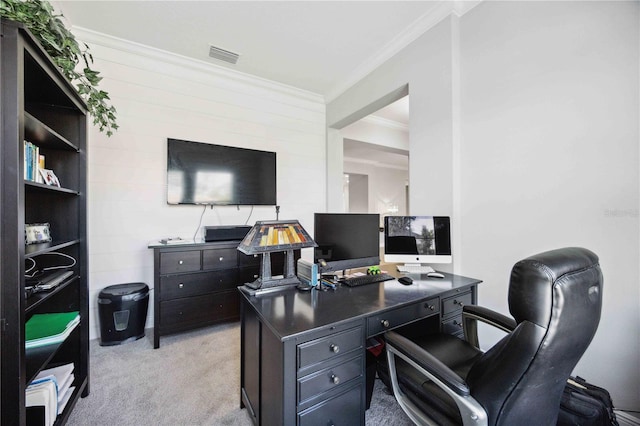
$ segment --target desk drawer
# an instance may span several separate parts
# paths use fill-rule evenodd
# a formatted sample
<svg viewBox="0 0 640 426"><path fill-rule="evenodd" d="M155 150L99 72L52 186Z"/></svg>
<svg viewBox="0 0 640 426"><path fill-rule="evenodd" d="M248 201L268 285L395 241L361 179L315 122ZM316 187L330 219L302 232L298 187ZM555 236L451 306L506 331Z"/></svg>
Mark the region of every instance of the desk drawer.
<svg viewBox="0 0 640 426"><path fill-rule="evenodd" d="M237 267L238 260L237 259L238 253L237 248L223 248L219 249L202 250L203 264L203 270L224 269Z"/></svg>
<svg viewBox="0 0 640 426"><path fill-rule="evenodd" d="M439 311L439 299L436 298L395 309L367 318L367 336L370 337L394 328L438 313Z"/></svg>
<svg viewBox="0 0 640 426"><path fill-rule="evenodd" d="M201 267L201 250L192 250L190 251L185 251L160 253L160 274L165 274L200 271Z"/></svg>
<svg viewBox="0 0 640 426"><path fill-rule="evenodd" d="M301 403L315 396L332 389L343 386L352 380L362 376L363 368L363 355L358 356L340 364L330 368L324 369L299 379L298 380L298 402Z"/></svg>
<svg viewBox="0 0 640 426"><path fill-rule="evenodd" d="M302 369L311 365L334 358L355 349L361 348L363 345L362 330L360 326L349 330L305 343L298 345L297 350L298 354L298 369Z"/></svg>
<svg viewBox="0 0 640 426"><path fill-rule="evenodd" d="M443 300L442 305L443 317L456 312L462 310L463 306L472 304L472 293L473 292L469 291Z"/></svg>
<svg viewBox="0 0 640 426"><path fill-rule="evenodd" d="M442 322L442 332L448 334L457 335L459 336L464 334L462 319L462 315L457 315L457 316Z"/></svg>
<svg viewBox="0 0 640 426"><path fill-rule="evenodd" d="M234 269L223 271L189 274L165 276L160 278L160 292L161 300L164 301L177 298L195 296L210 293L227 289L234 289L238 284L237 271Z"/></svg>
<svg viewBox="0 0 640 426"><path fill-rule="evenodd" d="M352 425L361 424L365 407L362 406L362 386L357 386L335 397L322 402L298 414L298 426L304 426L331 425Z"/></svg>

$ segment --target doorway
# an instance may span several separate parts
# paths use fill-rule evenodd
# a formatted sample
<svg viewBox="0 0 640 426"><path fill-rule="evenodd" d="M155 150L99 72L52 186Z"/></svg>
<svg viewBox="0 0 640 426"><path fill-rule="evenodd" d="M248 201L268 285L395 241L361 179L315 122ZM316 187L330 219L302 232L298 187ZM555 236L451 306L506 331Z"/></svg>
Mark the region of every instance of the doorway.
<svg viewBox="0 0 640 426"><path fill-rule="evenodd" d="M342 171L348 184L343 185L343 201L344 211L356 213L378 213L382 217L389 215L408 215L409 149L409 97L404 96L363 118L341 129L343 157Z"/></svg>

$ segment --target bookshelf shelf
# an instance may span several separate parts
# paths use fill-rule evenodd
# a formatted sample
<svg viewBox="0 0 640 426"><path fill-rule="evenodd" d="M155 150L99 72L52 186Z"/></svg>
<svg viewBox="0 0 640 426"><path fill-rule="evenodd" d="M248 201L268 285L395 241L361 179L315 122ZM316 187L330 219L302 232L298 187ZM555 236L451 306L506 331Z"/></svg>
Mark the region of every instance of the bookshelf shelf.
<svg viewBox="0 0 640 426"><path fill-rule="evenodd" d="M73 363L75 393L55 422L57 426L64 425L78 398L89 394L88 268L87 264L86 227L87 156L86 143L87 108L82 99L28 30L19 24L3 19L0 25L0 62L2 66L0 77L0 107L1 121L0 156L3 160L0 176L2 238L0 242L1 263L0 274L0 347L1 377L0 425L22 425L36 423L36 410L26 407L26 389L30 382L40 371L60 365ZM80 321L62 342L26 350L26 323L36 315L77 311ZM26 273L57 271L56 266L73 273L49 292L39 292L27 297L25 293ZM25 246L25 224L48 223L53 241ZM45 159L44 169L54 171L61 187L36 182L41 156Z"/></svg>
<svg viewBox="0 0 640 426"><path fill-rule="evenodd" d="M33 143L42 147L49 147L64 150L79 151L79 148L75 145L29 113L25 111L24 113L25 131L25 138Z"/></svg>

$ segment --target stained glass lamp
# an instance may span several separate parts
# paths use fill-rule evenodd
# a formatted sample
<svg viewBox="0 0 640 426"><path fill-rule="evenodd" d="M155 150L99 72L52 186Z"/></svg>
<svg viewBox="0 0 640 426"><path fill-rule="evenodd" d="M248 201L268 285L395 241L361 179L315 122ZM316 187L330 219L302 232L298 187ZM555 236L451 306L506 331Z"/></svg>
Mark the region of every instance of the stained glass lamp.
<svg viewBox="0 0 640 426"><path fill-rule="evenodd" d="M294 250L309 247L317 247L317 245L297 220L284 220L282 221L258 221L247 234L238 247L239 251L247 255L262 254L260 276L254 282L244 284L250 289L255 290L274 289L285 286L294 286L300 283L295 273L294 256ZM285 258L284 273L282 277L272 277L270 252L285 251Z"/></svg>

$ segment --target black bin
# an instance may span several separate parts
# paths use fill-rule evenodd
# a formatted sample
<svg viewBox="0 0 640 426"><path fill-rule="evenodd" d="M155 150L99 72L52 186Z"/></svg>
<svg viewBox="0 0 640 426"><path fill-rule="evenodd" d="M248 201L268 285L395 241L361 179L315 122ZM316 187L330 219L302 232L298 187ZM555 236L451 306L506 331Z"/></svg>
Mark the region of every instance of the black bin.
<svg viewBox="0 0 640 426"><path fill-rule="evenodd" d="M149 296L149 287L143 283L127 283L105 287L99 294L98 302L101 337L100 346L118 345L127 342L139 339L145 336L145 327Z"/></svg>

